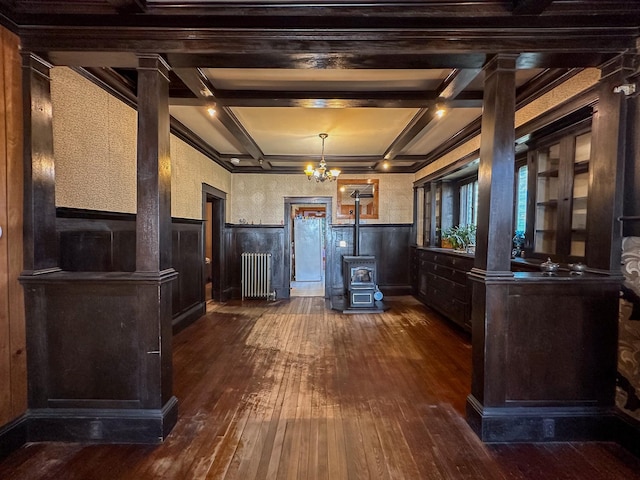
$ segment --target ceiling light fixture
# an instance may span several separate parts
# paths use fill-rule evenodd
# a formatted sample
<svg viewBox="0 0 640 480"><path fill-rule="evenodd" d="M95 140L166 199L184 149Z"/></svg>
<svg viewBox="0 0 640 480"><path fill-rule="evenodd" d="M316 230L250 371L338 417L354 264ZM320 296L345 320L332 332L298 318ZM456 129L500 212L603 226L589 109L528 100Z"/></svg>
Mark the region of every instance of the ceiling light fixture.
<svg viewBox="0 0 640 480"><path fill-rule="evenodd" d="M341 171L337 169L327 169L326 163L324 158L325 140L328 137L328 133L320 133L319 136L322 140L322 147L321 160L319 164L318 168L314 168L310 163L304 171L309 181L311 178L315 178L316 182L323 182L326 180L335 181L339 175L340 175Z"/></svg>
<svg viewBox="0 0 640 480"><path fill-rule="evenodd" d="M216 104L214 103L212 104L210 104L207 109L207 113L212 117L215 116L216 112Z"/></svg>
<svg viewBox="0 0 640 480"><path fill-rule="evenodd" d="M442 118L446 113L446 109L444 105L440 104L436 104L435 109L435 114L438 118Z"/></svg>

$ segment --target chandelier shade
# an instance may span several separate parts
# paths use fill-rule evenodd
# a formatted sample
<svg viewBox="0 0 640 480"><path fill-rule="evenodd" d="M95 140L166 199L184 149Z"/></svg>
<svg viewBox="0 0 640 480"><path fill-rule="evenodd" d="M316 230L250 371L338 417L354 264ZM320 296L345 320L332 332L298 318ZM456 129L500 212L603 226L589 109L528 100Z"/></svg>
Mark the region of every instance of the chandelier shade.
<svg viewBox="0 0 640 480"><path fill-rule="evenodd" d="M327 180L331 181L335 181L341 172L339 169L328 169L324 158L325 140L329 135L326 133L320 133L319 136L322 140L322 149L320 162L317 168L314 168L310 163L306 168L304 172L306 174L309 181L313 178L315 178L316 182L323 182Z"/></svg>

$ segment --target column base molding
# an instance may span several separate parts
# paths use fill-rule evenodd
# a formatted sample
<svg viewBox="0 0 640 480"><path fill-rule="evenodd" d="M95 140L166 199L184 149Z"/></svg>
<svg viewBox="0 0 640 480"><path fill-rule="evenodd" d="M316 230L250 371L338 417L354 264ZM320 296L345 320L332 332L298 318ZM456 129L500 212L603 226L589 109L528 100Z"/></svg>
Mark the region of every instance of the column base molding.
<svg viewBox="0 0 640 480"><path fill-rule="evenodd" d="M161 409L37 409L29 410L26 415L28 420L26 437L28 442L51 441L103 443L116 443L159 444L163 442L177 421L178 411L178 402L176 397L171 397Z"/></svg>
<svg viewBox="0 0 640 480"><path fill-rule="evenodd" d="M590 441L615 441L615 413L610 409L604 409L595 407L563 406L543 407L485 407L472 395L468 395L466 407L467 422L483 442L491 443Z"/></svg>

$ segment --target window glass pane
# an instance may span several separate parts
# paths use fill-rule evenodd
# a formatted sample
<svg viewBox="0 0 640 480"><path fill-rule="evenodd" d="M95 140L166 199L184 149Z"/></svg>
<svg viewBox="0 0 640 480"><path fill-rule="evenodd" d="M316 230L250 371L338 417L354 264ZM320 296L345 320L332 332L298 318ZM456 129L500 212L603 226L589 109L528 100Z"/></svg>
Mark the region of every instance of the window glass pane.
<svg viewBox="0 0 640 480"><path fill-rule="evenodd" d="M527 193L528 171L527 165L519 167L517 174L516 208L516 220L515 231L526 231L526 215Z"/></svg>
<svg viewBox="0 0 640 480"><path fill-rule="evenodd" d="M465 184L460 187L460 199L459 224L462 225L477 224L478 190L478 182L476 181Z"/></svg>

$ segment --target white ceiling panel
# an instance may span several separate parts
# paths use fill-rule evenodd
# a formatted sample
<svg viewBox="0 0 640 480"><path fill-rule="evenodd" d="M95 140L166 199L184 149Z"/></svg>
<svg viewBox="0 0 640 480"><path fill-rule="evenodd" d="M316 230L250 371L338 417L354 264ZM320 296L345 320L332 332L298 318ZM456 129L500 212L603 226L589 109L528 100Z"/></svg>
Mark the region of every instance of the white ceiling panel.
<svg viewBox="0 0 640 480"><path fill-rule="evenodd" d="M317 70L307 69L303 70L287 69L202 69L216 89L231 90L257 90L276 91L280 90L297 91L422 91L435 90L452 70L446 69L420 70L366 70L362 69L354 70L333 69Z"/></svg>
<svg viewBox="0 0 640 480"><path fill-rule="evenodd" d="M267 108L253 107L237 107L232 109L234 113L265 155L320 155L322 142L318 135L323 132L330 134L325 143L325 156L369 155L382 155L417 112L417 109L385 109L363 108L327 109L288 107Z"/></svg>

